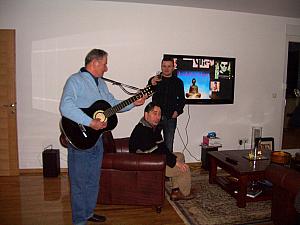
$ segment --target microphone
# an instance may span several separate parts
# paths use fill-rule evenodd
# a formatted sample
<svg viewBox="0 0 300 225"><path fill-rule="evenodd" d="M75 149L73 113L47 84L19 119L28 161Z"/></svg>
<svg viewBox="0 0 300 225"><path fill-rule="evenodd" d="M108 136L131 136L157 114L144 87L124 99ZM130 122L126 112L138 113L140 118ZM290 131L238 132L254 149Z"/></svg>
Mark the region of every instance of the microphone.
<svg viewBox="0 0 300 225"><path fill-rule="evenodd" d="M156 73L156 77L157 75L159 79L162 79L162 71L157 71Z"/></svg>

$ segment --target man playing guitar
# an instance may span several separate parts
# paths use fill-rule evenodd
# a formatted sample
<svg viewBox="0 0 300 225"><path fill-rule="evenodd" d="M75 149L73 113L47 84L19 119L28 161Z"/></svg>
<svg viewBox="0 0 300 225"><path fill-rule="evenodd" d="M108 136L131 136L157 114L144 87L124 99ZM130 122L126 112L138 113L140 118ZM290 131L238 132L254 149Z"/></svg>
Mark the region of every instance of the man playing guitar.
<svg viewBox="0 0 300 225"><path fill-rule="evenodd" d="M95 131L103 129L107 127L109 122L106 118L102 118L97 116L93 117L85 113L83 109L90 107L95 102L101 100L110 106L114 106L120 103L109 91L104 81L101 77L108 71L107 62L108 53L100 49L93 49L87 55L85 59L85 67L81 68L79 72L70 76L66 82L61 99L60 106L60 111L63 117L67 121L71 121L77 125L81 130L80 134L89 137L84 131L89 128ZM72 213L72 221L74 225L85 224L89 221L98 222L103 222L106 220L105 216L94 214L99 189L99 185L103 152L103 142L100 134L92 146L84 150L72 145L71 140L68 145L68 169L70 181ZM134 107L144 104L146 97L142 95L133 102L117 112L128 111Z"/></svg>

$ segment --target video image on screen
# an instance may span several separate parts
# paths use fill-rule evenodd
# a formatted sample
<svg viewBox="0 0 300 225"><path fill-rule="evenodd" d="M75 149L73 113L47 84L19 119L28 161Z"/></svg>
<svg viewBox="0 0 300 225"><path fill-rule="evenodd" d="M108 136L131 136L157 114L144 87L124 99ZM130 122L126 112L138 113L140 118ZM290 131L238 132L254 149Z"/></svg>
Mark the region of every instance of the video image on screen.
<svg viewBox="0 0 300 225"><path fill-rule="evenodd" d="M166 54L165 53L164 57L173 57L175 66L174 74L183 81L186 103L191 104L233 104L234 96L235 61L235 58L216 57L200 56L174 55Z"/></svg>

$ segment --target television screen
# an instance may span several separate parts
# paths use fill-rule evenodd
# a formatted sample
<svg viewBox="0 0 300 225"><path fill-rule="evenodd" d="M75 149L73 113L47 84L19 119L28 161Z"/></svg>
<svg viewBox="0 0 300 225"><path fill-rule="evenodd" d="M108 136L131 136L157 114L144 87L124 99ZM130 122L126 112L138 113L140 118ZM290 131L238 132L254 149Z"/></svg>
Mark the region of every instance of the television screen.
<svg viewBox="0 0 300 225"><path fill-rule="evenodd" d="M186 102L188 104L233 104L234 100L234 91L235 69L235 58L220 57L198 56L180 55L164 54L164 57L171 57L174 59L175 67L174 74L178 76L183 82Z"/></svg>

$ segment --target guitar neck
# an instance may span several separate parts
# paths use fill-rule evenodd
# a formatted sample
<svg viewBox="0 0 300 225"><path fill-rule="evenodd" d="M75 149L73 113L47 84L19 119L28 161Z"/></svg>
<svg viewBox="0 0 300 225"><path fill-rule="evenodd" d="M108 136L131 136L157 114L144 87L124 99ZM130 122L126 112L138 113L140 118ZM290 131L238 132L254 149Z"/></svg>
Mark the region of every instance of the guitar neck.
<svg viewBox="0 0 300 225"><path fill-rule="evenodd" d="M104 113L103 113L106 117L107 118L115 114L127 106L139 99L143 97L143 92L140 92L140 93L127 99L112 107L104 111Z"/></svg>

